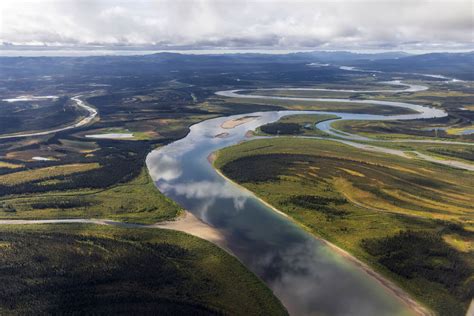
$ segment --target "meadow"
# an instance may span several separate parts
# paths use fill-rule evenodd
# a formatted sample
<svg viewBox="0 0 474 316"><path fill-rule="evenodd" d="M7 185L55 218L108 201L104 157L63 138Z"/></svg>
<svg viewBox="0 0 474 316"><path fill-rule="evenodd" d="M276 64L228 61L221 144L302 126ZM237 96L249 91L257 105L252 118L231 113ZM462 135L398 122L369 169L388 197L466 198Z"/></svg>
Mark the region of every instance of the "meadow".
<svg viewBox="0 0 474 316"><path fill-rule="evenodd" d="M287 214L308 231L341 247L367 263L397 283L423 303L442 315L464 315L474 291L474 212L473 208L474 186L472 173L435 164L382 154L369 153L328 140L281 138L255 140L219 150L215 164L225 175L241 184L264 200Z"/></svg>
<svg viewBox="0 0 474 316"><path fill-rule="evenodd" d="M474 136L471 134L463 134L451 132L454 128L449 126L458 126L457 129L462 131L463 124L457 119L450 117L446 119L431 120L425 121L420 120L406 121L365 121L347 120L337 121L331 124L333 127L344 132L360 135L371 138L385 140L410 139L453 140L467 142L474 142ZM467 125L464 130L471 126Z"/></svg>
<svg viewBox="0 0 474 316"><path fill-rule="evenodd" d="M102 189L81 189L61 191L52 191L41 193L16 195L0 198L0 219L41 219L64 218L105 218L134 223L151 224L161 221L174 219L180 214L181 208L177 204L163 196L156 188L144 167L142 172L135 178L125 183L118 184Z"/></svg>
<svg viewBox="0 0 474 316"><path fill-rule="evenodd" d="M0 199L0 219L106 218L133 223L149 223L176 218L182 208L159 193L145 170L144 161L149 151L186 136L192 124L218 116L274 110L316 110L382 114L411 113L405 109L365 104L226 98L213 94L219 90L285 87L308 87L358 89L393 88L387 85L374 85L375 81L391 80L399 74L371 74L340 70L338 66L310 67L314 55L266 55L197 56L174 54L157 54L149 56L72 58L0 58L1 99L25 95L60 95L57 101L0 103L0 134L46 129L71 123L85 114L71 105L71 96L80 95L100 113L90 125L45 136L0 140ZM346 249L396 281L412 294L442 314L461 315L465 309L468 296L472 296L472 248L472 174L431 164L359 151L336 143L312 140L288 142L283 140L264 140L266 149L245 144L249 155L265 155L259 163L234 151L234 147L224 150L216 163L227 166L224 171L266 200L290 215L308 230ZM257 315L286 314L268 288L232 257L207 242L178 232L79 225L27 226L0 226L1 292L9 299L1 301L0 314L89 313L172 313ZM316 97L363 98L412 102L445 108L450 114L448 121L423 122L429 127L465 128L473 120L471 108L474 88L469 82L453 84L410 74L411 82L431 85L429 91L416 93L380 94L319 92ZM472 153L468 147L412 144L428 153L471 160ZM289 124L297 134L322 136L320 131L304 127L326 117L316 116L285 117L277 124ZM387 133L410 136L430 137L419 132L423 123L405 122L383 127ZM87 139L85 135L131 131L134 141ZM355 124L353 132L379 135L378 126L360 127ZM282 89L271 93L289 95L290 91ZM37 156L52 160L34 161ZM390 146L405 146L402 142Z"/></svg>

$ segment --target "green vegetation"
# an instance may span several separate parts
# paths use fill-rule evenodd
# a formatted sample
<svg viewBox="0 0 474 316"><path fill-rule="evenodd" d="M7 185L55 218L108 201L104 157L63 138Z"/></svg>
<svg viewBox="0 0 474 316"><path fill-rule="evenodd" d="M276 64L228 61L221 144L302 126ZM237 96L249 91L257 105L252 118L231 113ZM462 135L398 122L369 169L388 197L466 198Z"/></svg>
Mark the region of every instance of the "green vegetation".
<svg viewBox="0 0 474 316"><path fill-rule="evenodd" d="M474 235L473 205L474 187L472 173L422 161L375 153L370 153L328 140L276 138L250 141L219 151L215 165L228 177L240 183L263 199L290 216L309 231L347 250L396 282L410 293L442 315L464 315L474 290L474 258L472 250ZM414 247L423 248L414 251Z"/></svg>
<svg viewBox="0 0 474 316"><path fill-rule="evenodd" d="M235 258L211 243L186 234L168 230L150 229L131 229L85 225L55 225L0 226L0 243L0 289L2 296L0 303L0 314L120 314L201 315L218 314L241 315L286 315L285 310L270 290Z"/></svg>
<svg viewBox="0 0 474 316"><path fill-rule="evenodd" d="M31 195L12 196L0 199L0 218L7 219L85 218L106 218L129 222L150 224L160 221L173 219L180 213L181 209L177 204L168 199L157 190L147 172L144 168L139 176L126 183L115 185L105 189L98 190L86 189L57 192L49 192Z"/></svg>
<svg viewBox="0 0 474 316"><path fill-rule="evenodd" d="M450 292L455 294L455 296L468 298L474 296L474 279L471 278L473 271L456 250L451 247L436 233L417 232L411 231L403 231L395 235L384 238L362 240L361 245L369 254L376 257L379 262L393 272L408 279L425 279L431 282L440 284Z"/></svg>
<svg viewBox="0 0 474 316"><path fill-rule="evenodd" d="M66 97L62 97L54 101L50 100L23 101L10 103L0 100L0 134L12 134L29 131L38 131L65 126L73 123L81 119L85 111L75 106L73 101Z"/></svg>
<svg viewBox="0 0 474 316"><path fill-rule="evenodd" d="M459 120L452 119L441 122L434 122L430 124L429 122L419 120L407 121L367 121L345 120L337 121L331 124L333 127L344 132L355 134L377 139L429 139L436 140L447 139L463 141L470 141L474 140L474 136L467 134L465 135L457 134L450 132L450 126L457 126L453 124L460 124ZM457 130L462 130L462 128L457 128Z"/></svg>
<svg viewBox="0 0 474 316"><path fill-rule="evenodd" d="M192 124L217 116L285 109L339 111L357 113L388 114L413 113L408 109L341 102L271 100L219 97L213 93L218 90L287 87L308 87L354 89L390 89L394 86L374 84L375 81L394 80L391 74L377 73L377 79L366 73L342 71L333 67L308 67L309 60L287 56L194 56L159 54L139 57L43 58L6 58L0 64L4 98L26 95L61 95L57 101L16 102L0 105L0 134L49 129L71 123L84 115L69 99L72 95L80 95L100 113L91 125L46 136L0 140L0 219L85 218L94 217L141 223L150 223L175 217L180 211L179 207L159 193L144 170L145 156L154 148L184 137ZM249 154L267 155L269 173L251 158L229 164L226 171L234 177L248 178L244 185L292 216L309 230L347 249L397 281L408 290L443 314L461 314L467 300L461 292L468 293L472 282L458 267L472 269L473 232L472 207L472 174L440 166L360 151L331 142L296 143L290 148L272 139L260 149L249 147ZM1 227L0 255L3 299L0 314L85 313L181 313L277 314L283 311L269 291L240 265L235 267L226 254L211 255L216 248L194 238L173 232L125 230L74 225L68 226L55 225L47 228L41 226ZM378 137L381 133L392 133L396 137L432 137L431 128L467 128L473 124L474 85L470 82L414 81L422 77L410 76L414 83L429 84L430 90L414 93L357 93L268 90L264 94L402 101L444 108L450 115L447 121L392 122L381 125L354 126L350 131ZM430 249L441 242L440 255L428 263L433 254L420 253L415 257L429 269L457 277L451 286L429 275L412 261L404 261L407 239L399 231L426 232L430 238L421 240L409 235L413 243ZM466 146L393 143L383 145L472 161L472 150ZM293 133L322 136L317 130L304 127L319 120L316 116L285 117L276 126L277 132L283 127ZM84 135L128 131L134 134L134 141L86 139ZM411 268L409 277L396 274L396 266ZM473 137L438 133L438 137L471 139ZM259 179L232 169L254 170ZM386 256L398 256L395 267L387 263ZM390 253L377 252L382 244L391 246ZM71 172L73 165L95 167ZM51 161L33 161L34 156L49 157ZM456 261L456 268L446 265L445 258ZM457 76L450 66L447 73ZM233 153L232 159L245 153ZM446 249L456 249L455 255Z"/></svg>
<svg viewBox="0 0 474 316"><path fill-rule="evenodd" d="M320 122L336 118L338 117L334 115L329 115L309 114L307 115L291 115L282 117L279 121L272 123L267 124L262 126L258 128L257 134L268 135L293 135L316 136L328 136L325 133L317 129L314 125Z"/></svg>
<svg viewBox="0 0 474 316"><path fill-rule="evenodd" d="M436 156L442 159L457 160L470 162L474 161L474 144L467 143L465 144L451 144L444 142L430 142L426 143L416 142L405 142L401 139L400 141L382 142L377 141L365 142L370 145L374 145L379 147L383 147L397 149L405 151L405 152L416 151L432 156Z"/></svg>
<svg viewBox="0 0 474 316"><path fill-rule="evenodd" d="M92 170L99 168L99 164L95 163L87 163L83 164L69 164L49 167L33 169L34 170L21 171L0 176L0 185L11 186L28 182L44 180L60 176L64 176L76 173Z"/></svg>
<svg viewBox="0 0 474 316"><path fill-rule="evenodd" d="M1 161L0 162L0 169L3 168L10 169L14 169L23 167L23 165L19 164L15 164L7 162Z"/></svg>
<svg viewBox="0 0 474 316"><path fill-rule="evenodd" d="M295 110L305 110L324 111L371 114L390 115L403 114L412 114L413 110L402 108L398 108L389 106L373 105L368 103L364 104L364 103L357 104L346 102L304 101L306 100L299 101L271 99L262 99L258 98L254 99L248 98L225 98L223 97L219 99L211 99L213 103L222 107L232 107L236 106L243 107L247 105L247 112L253 112L259 110L259 107L270 107L274 110L278 109Z"/></svg>

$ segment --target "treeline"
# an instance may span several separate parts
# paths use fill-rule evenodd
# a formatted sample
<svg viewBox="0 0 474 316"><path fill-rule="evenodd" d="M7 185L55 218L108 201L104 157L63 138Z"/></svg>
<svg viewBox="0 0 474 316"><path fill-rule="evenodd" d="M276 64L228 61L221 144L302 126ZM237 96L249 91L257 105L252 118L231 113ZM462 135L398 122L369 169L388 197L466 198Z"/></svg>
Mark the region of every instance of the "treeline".
<svg viewBox="0 0 474 316"><path fill-rule="evenodd" d="M299 207L320 212L326 215L331 218L334 217L343 217L349 214L349 212L342 210L336 207L347 203L347 200L343 198L331 197L325 197L309 195L296 195L287 199L283 204L290 204Z"/></svg>
<svg viewBox="0 0 474 316"><path fill-rule="evenodd" d="M276 135L295 135L300 134L302 133L300 125L296 123L286 123L274 122L276 123L271 123L261 126L260 129L263 132L267 134Z"/></svg>
<svg viewBox="0 0 474 316"><path fill-rule="evenodd" d="M15 194L34 193L53 191L60 191L84 188L91 188L96 189L108 187L118 183L124 183L129 181L138 176L142 169L146 156L151 149L150 143L144 142L131 142L123 143L114 141L113 146L106 146L108 143L101 144L101 149L95 152L93 157L78 162L96 162L100 164L100 168L80 173L43 178L40 180L10 186L6 185L0 185L0 196ZM44 183L45 180L59 180L49 183ZM47 165L53 165L64 164L65 160L64 162Z"/></svg>
<svg viewBox="0 0 474 316"><path fill-rule="evenodd" d="M74 106L68 104L68 97L61 97L52 102L45 100L39 102L40 106L35 106L36 102L26 101L23 102L9 103L3 106L6 102L0 102L0 133L3 134L14 133L24 131L41 130L74 122L81 110L80 110Z"/></svg>
<svg viewBox="0 0 474 316"><path fill-rule="evenodd" d="M396 235L383 238L365 239L361 240L361 245L368 253L377 258L378 262L393 272L404 277L409 279L422 278L438 284L443 287L454 296L463 301L468 300L474 296L474 279L472 278L474 271L455 249L446 244L441 235L429 232L403 231Z"/></svg>
<svg viewBox="0 0 474 316"><path fill-rule="evenodd" d="M243 157L229 162L222 167L222 170L224 174L238 182L262 182L274 180L277 180L282 171L287 169L291 165L292 161L293 155L275 154L269 154L267 155L262 155ZM265 164L265 168L262 168L262 160Z"/></svg>
<svg viewBox="0 0 474 316"><path fill-rule="evenodd" d="M310 164L322 164L326 161L335 162L354 162L359 163L358 161L334 157L329 158L320 156L299 154L260 154L256 155L238 158L227 163L221 168L224 174L233 179L239 182L263 182L267 181L278 180L279 176L284 174L295 175L295 170L289 170L289 168L302 168L297 162L304 162ZM264 163L264 169L262 166Z"/></svg>
<svg viewBox="0 0 474 316"><path fill-rule="evenodd" d="M35 209L47 209L51 208L58 209L65 209L83 207L91 206L92 204L91 202L80 198L72 198L67 199L48 199L47 201L43 201L30 204L31 207Z"/></svg>
<svg viewBox="0 0 474 316"><path fill-rule="evenodd" d="M59 233L1 233L0 242L11 246L0 259L1 266L0 277L4 280L0 284L1 294L0 309L8 314L115 314L119 313L132 314L205 315L220 313L194 293L215 293L218 289L216 282L209 281L202 286L202 276L197 280L188 277L194 271L187 265L180 265L175 262L194 262L196 254L175 244L163 243L130 242L113 238L105 238ZM92 248L99 250L90 254ZM25 280L35 280L38 282L25 282Z"/></svg>
<svg viewBox="0 0 474 316"><path fill-rule="evenodd" d="M452 157L464 159L472 161L474 161L474 148L453 149L447 148L429 148L428 151L435 153Z"/></svg>

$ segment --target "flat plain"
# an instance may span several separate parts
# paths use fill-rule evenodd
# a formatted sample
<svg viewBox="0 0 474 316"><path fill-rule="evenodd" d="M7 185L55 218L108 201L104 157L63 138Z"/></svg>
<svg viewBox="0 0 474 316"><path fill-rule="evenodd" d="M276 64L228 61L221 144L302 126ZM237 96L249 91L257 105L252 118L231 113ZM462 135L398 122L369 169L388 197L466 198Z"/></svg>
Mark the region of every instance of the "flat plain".
<svg viewBox="0 0 474 316"><path fill-rule="evenodd" d="M176 54L156 54L145 56L115 56L80 58L0 58L0 136L45 131L77 122L87 114L75 106L71 98L78 97L98 111L98 116L86 126L40 136L0 139L0 220L85 218L108 219L129 223L149 224L177 219L183 212L183 208L157 190L146 169L145 158L150 151L185 137L193 124L216 117L265 111L309 110L390 115L414 113L407 109L343 102L267 100L252 98L225 98L214 93L222 90L243 89L246 93L280 96L386 100L416 103L445 110L449 116L437 119L383 122L369 121L338 121L332 124L336 129L374 139L369 144L473 163L473 134L469 133L474 117L474 77L455 65L471 65L470 56L459 55L460 63L445 67L442 53L421 69L399 65L396 72L368 60L353 62L356 67L372 66L382 72L376 74L343 70L339 66L311 67L316 55L248 55L196 56ZM327 140L286 137L251 141L220 151L216 164L224 173L288 215L310 232L343 248L395 282L414 297L441 315L463 315L474 292L474 226L472 173L424 161L359 150L330 140L331 136L315 128L313 124L331 118L324 115L300 115L288 117L256 131L257 136L288 136L323 137ZM185 234L161 229L126 228L71 224L1 226L0 259L4 268L2 272L0 313L54 313L86 311L88 307L101 312L157 312L207 314L212 313L277 315L286 313L284 307L264 284L228 253L207 242ZM427 91L390 93L299 91L284 89L291 87L362 90L393 89L392 85L379 82L398 80L429 87ZM427 71L433 74L440 72L465 80L453 82L399 71ZM54 100L37 99L12 103L4 100L25 96L59 96ZM129 139L107 139L86 137L105 134L133 134ZM412 143L409 139L435 141L431 143ZM438 143L454 140L462 144Z"/></svg>

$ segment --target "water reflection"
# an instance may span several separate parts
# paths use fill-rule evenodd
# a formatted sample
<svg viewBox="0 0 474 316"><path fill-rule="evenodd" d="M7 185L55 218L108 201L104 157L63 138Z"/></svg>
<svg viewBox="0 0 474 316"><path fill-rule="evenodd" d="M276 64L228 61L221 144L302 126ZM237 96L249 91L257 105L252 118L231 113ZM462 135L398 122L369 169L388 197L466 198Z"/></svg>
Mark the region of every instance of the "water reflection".
<svg viewBox="0 0 474 316"><path fill-rule="evenodd" d="M289 219L275 212L255 198L252 194L227 181L218 175L207 160L209 154L220 148L226 147L245 139L245 132L266 123L278 120L281 116L298 113L324 113L307 111L303 112L289 111L251 113L259 118L231 129L223 129L220 125L225 121L245 115L212 119L192 126L189 135L183 139L152 152L147 158L147 164L151 174L157 185L162 192L204 221L222 231L228 246L242 262L264 280L281 300L290 312L295 315L401 315L410 314L406 307L389 291L350 261L341 256L321 241L317 240L297 226ZM354 116L360 119L368 115L342 114L345 118ZM228 137L222 138L213 137L221 133L228 133Z"/></svg>

